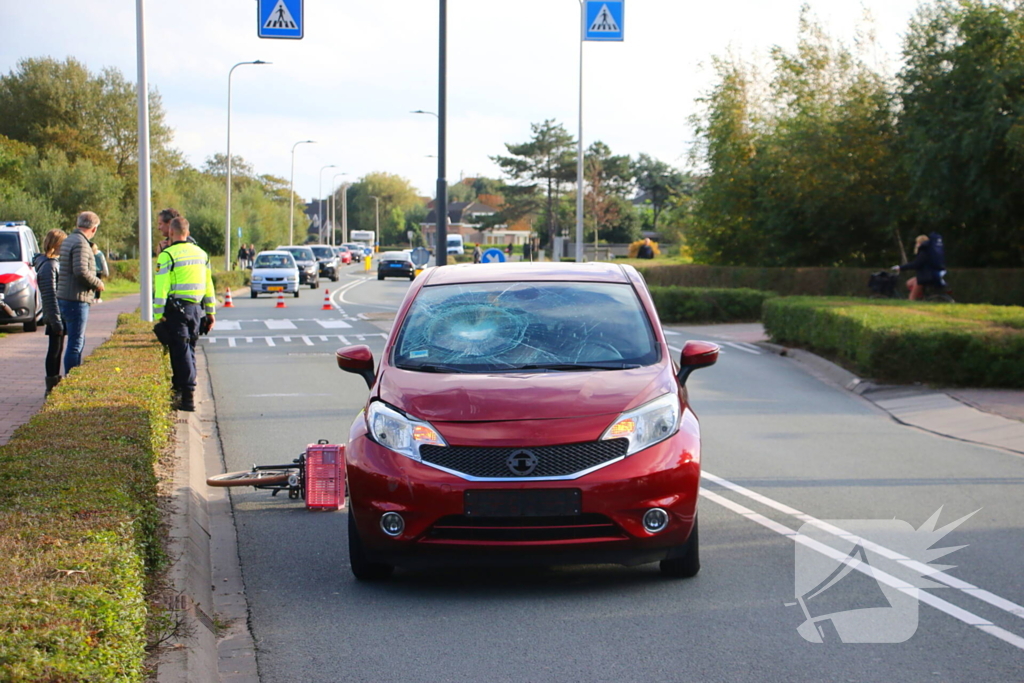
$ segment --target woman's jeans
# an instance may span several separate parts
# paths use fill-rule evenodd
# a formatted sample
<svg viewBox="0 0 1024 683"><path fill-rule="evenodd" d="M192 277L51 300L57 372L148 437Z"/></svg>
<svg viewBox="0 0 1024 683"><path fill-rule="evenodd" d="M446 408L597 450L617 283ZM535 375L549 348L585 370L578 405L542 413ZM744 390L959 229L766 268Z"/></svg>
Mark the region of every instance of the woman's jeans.
<svg viewBox="0 0 1024 683"><path fill-rule="evenodd" d="M65 327L67 345L64 357L65 375L69 374L71 370L81 364L81 358L84 347L86 326L90 307L88 303L68 300L58 299L59 308Z"/></svg>

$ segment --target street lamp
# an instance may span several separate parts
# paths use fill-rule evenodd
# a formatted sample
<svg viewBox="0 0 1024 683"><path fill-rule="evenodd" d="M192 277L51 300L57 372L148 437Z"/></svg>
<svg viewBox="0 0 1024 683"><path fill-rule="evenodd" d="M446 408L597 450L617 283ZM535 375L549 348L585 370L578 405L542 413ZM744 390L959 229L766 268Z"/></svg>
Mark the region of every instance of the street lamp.
<svg viewBox="0 0 1024 683"><path fill-rule="evenodd" d="M445 177L446 155L446 12L447 4L446 0L440 0L439 37L439 110L440 114L420 109L409 113L431 115L438 119L438 173L435 205L436 229L435 264L439 266L446 265L447 259L447 185Z"/></svg>
<svg viewBox="0 0 1024 683"><path fill-rule="evenodd" d="M289 245L294 244L294 177L295 151L296 147L301 144L315 144L315 141L309 140L295 142L291 151L291 169L290 192L289 236Z"/></svg>
<svg viewBox="0 0 1024 683"><path fill-rule="evenodd" d="M232 170L231 143L231 81L234 69L243 65L266 65L272 63L259 60L236 63L229 71L228 84L227 119L226 197L225 250L225 270L231 270L231 222Z"/></svg>
<svg viewBox="0 0 1024 683"><path fill-rule="evenodd" d="M346 175L346 172L334 174L331 181L331 215L330 222L332 227L331 232L331 245L335 246L334 231L334 226L337 218L335 182L337 178ZM346 242L344 230L347 224L347 212L345 198L347 194L347 183L343 187L343 214L342 223L343 227L342 242Z"/></svg>
<svg viewBox="0 0 1024 683"><path fill-rule="evenodd" d="M583 258L584 188L583 128L583 52L584 34L586 22L585 11L585 4L583 0L579 0L581 17L580 22L579 81L578 138L577 161L577 191L576 214L576 235L575 258L576 262L582 262ZM595 229L595 243L596 241L596 227ZM595 250L595 261L597 256Z"/></svg>
<svg viewBox="0 0 1024 683"><path fill-rule="evenodd" d="M379 244L379 198L375 196L370 195L369 197L375 200L375 230L374 245L373 252L376 253L377 251L377 247Z"/></svg>
<svg viewBox="0 0 1024 683"><path fill-rule="evenodd" d="M336 168L337 166L332 164L321 167L318 178L318 183L319 223L319 227L321 239L323 238L323 216L324 200L322 196L322 171L328 168Z"/></svg>

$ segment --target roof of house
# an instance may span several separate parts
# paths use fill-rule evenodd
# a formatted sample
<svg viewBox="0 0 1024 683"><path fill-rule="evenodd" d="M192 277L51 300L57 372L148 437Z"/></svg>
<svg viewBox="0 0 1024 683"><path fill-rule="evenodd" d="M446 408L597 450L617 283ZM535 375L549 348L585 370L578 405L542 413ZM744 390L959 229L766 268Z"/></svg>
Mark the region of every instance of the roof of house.
<svg viewBox="0 0 1024 683"><path fill-rule="evenodd" d="M449 219L452 224L461 224L473 216L482 214L485 215L496 213L499 209L477 201L470 202L451 202L448 206L448 213ZM436 212L432 209L423 221L424 224L437 223Z"/></svg>

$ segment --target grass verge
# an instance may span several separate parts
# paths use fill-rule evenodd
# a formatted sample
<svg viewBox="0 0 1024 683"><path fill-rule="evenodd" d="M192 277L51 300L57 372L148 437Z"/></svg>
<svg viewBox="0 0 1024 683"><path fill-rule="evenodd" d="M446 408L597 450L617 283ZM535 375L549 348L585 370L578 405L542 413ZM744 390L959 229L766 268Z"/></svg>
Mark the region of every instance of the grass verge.
<svg viewBox="0 0 1024 683"><path fill-rule="evenodd" d="M766 300L762 318L766 331L775 341L807 348L834 357L859 373L883 381L901 383L920 382L939 385L989 387L1024 388L1024 308L965 304L927 304L899 301L842 298L789 297Z"/></svg>
<svg viewBox="0 0 1024 683"><path fill-rule="evenodd" d="M63 381L51 395L42 411L16 431L11 441L0 449L0 572L6 587L0 595L0 681L143 681L145 676L148 580L166 563L158 537L159 517L154 461L170 447L169 370L149 325L134 315L121 315L114 335Z"/></svg>
<svg viewBox="0 0 1024 683"><path fill-rule="evenodd" d="M721 288L671 287L651 287L650 291L662 323L738 322L759 320L764 301L775 296L773 293L743 288L727 289Z"/></svg>

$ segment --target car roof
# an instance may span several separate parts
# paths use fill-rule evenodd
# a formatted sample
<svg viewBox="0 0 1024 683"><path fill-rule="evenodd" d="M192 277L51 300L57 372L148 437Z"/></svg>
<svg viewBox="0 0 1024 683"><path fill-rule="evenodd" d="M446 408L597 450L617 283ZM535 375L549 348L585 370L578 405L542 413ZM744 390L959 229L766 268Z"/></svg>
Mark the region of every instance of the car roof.
<svg viewBox="0 0 1024 683"><path fill-rule="evenodd" d="M607 262L567 263L510 262L510 263L478 264L462 264L432 268L424 286L459 284L478 282L540 281L567 281L608 282L626 284L630 281L622 266Z"/></svg>
<svg viewBox="0 0 1024 683"><path fill-rule="evenodd" d="M257 254L257 257L261 255L283 255L292 256L291 252L283 250L268 250L266 251L262 251Z"/></svg>
<svg viewBox="0 0 1024 683"><path fill-rule="evenodd" d="M380 258L390 257L409 258L409 254L405 252L401 251L388 251L380 254Z"/></svg>

